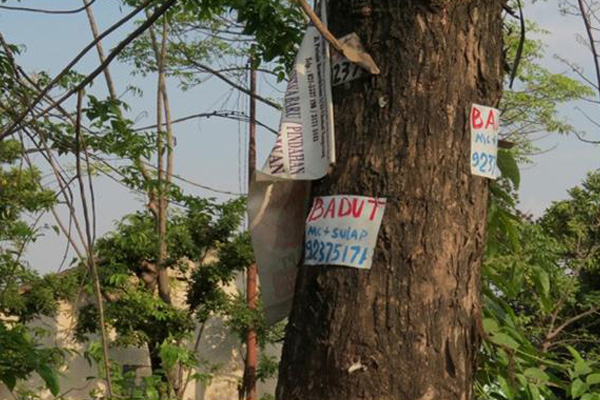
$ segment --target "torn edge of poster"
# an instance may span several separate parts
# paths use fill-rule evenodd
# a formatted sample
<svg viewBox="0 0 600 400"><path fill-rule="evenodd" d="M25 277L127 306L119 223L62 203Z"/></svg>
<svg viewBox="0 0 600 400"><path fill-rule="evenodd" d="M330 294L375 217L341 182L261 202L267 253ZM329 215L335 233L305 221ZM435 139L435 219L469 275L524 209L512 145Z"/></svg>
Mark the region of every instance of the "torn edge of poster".
<svg viewBox="0 0 600 400"><path fill-rule="evenodd" d="M471 108L470 118L471 140L471 174L493 179L497 179L499 172L497 165L498 141L500 123L499 110L491 107L473 104Z"/></svg>
<svg viewBox="0 0 600 400"><path fill-rule="evenodd" d="M335 87L362 77L368 74L368 71L363 68L358 64L352 62L339 52L337 51L332 51L331 57L332 71L332 85ZM357 34L355 32L341 37L338 41L343 44L350 44L357 49L357 51L365 52Z"/></svg>
<svg viewBox="0 0 600 400"><path fill-rule="evenodd" d="M347 195L316 197L307 219L305 237L305 265L338 265L364 269L371 268L374 251L386 204L386 199L371 197Z"/></svg>

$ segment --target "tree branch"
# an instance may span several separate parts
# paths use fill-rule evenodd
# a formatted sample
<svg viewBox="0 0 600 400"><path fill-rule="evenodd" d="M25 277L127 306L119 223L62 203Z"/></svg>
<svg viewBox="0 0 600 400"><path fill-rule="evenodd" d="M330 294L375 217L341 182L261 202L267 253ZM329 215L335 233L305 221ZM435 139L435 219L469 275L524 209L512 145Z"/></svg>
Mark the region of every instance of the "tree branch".
<svg viewBox="0 0 600 400"><path fill-rule="evenodd" d="M231 86L236 89L244 93L269 106L278 110L282 110L282 106L270 100L259 95L253 94L250 91L250 90L236 83L226 76L218 71L204 64L199 63L192 59L185 53L186 60L191 64L217 77Z"/></svg>
<svg viewBox="0 0 600 400"><path fill-rule="evenodd" d="M170 123L175 124L198 118L204 118L217 117L230 119L238 121L242 121L247 122L249 119L248 115L242 112L236 111L213 111L211 112L202 113L194 114L174 120ZM276 130L261 122L260 123L257 119L256 124L266 129L270 132L274 134L279 134ZM136 132L157 128L156 124L133 129Z"/></svg>
<svg viewBox="0 0 600 400"><path fill-rule="evenodd" d="M3 9L13 11L21 11L38 13L59 15L74 14L78 13L89 8L96 0L92 0L87 4L83 7L75 9L69 10L49 10L32 8L24 7L18 7L12 6L0 5L0 9Z"/></svg>
<svg viewBox="0 0 600 400"><path fill-rule="evenodd" d="M568 319L562 324L552 331L547 334L545 339L545 343L549 343L561 333L566 327L579 320L585 317L593 314L597 312L599 308L593 307L591 309L572 317Z"/></svg>
<svg viewBox="0 0 600 400"><path fill-rule="evenodd" d="M37 117L43 116L89 84L95 77L99 75L126 46L145 31L161 16L171 7L175 4L177 0L167 0L163 5L156 10L154 14L118 44L108 56L104 62L91 73L81 82L56 101L55 104L42 111ZM102 34L89 45L66 67L59 74L38 96L30 106L7 128L0 133L0 140L14 133L16 128L17 129L23 125L23 121L29 112L31 112L39 102L56 84L87 52L91 48L95 46L97 42L105 37L145 8L145 7L154 0L146 0L142 5L129 14Z"/></svg>
<svg viewBox="0 0 600 400"><path fill-rule="evenodd" d="M113 390L112 388L110 363L108 345L108 339L104 314L101 288L95 260L94 249L94 244L92 236L86 193L82 176L81 163L81 147L83 143L83 139L81 135L81 119L83 96L83 91L79 91L77 99L77 112L75 129L76 163L77 174L83 211L85 222L87 241L87 264L92 274L100 322L102 348L103 348L104 363L106 376L105 377L109 399L113 399Z"/></svg>
<svg viewBox="0 0 600 400"><path fill-rule="evenodd" d="M600 96L600 60L599 60L596 46L592 31L592 29L588 14L587 13L584 6L583 0L578 0L578 4L584 24L589 41L590 47L593 57L594 64L596 75L597 88L599 88L599 98ZM587 11L592 12L591 9Z"/></svg>

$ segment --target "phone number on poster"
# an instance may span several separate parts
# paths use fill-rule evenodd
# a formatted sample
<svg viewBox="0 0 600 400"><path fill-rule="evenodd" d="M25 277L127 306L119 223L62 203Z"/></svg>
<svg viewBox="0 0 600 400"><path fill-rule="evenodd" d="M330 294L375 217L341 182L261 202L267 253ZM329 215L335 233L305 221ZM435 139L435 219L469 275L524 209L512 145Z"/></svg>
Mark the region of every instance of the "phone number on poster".
<svg viewBox="0 0 600 400"><path fill-rule="evenodd" d="M474 152L472 155L472 166L476 168L482 173L491 172L495 170L496 164L496 156L488 153L482 152Z"/></svg>
<svg viewBox="0 0 600 400"><path fill-rule="evenodd" d="M365 247L357 245L350 246L339 243L326 242L314 239L316 240L307 240L305 247L305 260L314 263L321 263L325 264L338 262L347 263L356 263L362 266L367 259L369 249Z"/></svg>

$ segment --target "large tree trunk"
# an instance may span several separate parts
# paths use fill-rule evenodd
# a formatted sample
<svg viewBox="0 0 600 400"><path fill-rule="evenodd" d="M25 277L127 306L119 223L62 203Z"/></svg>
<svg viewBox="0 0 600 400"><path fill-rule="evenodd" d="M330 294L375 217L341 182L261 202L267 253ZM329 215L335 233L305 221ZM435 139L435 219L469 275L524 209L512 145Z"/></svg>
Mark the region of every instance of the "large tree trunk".
<svg viewBox="0 0 600 400"><path fill-rule="evenodd" d="M356 31L381 69L381 75L334 90L338 164L332 175L315 185L314 195L349 194L384 197L388 199L371 271L333 266L301 266L296 289L296 296L283 351L277 395L278 400L349 400L354 399L443 400L472 398L472 387L479 334L479 270L483 255L489 182L470 174L470 141L469 116L472 103L495 106L501 97L502 0L371 0L330 0L330 28L337 37Z"/></svg>

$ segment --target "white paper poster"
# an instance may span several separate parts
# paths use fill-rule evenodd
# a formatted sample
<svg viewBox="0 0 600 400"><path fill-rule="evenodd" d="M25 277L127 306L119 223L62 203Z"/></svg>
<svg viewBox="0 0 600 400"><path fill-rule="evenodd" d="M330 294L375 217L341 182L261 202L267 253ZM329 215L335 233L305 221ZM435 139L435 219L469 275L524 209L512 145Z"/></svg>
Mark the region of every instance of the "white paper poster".
<svg viewBox="0 0 600 400"><path fill-rule="evenodd" d="M305 217L307 212L310 187L310 181L255 182L251 184L248 208L251 238L258 269L262 299L265 306L265 315L268 323L272 324L286 317L291 309L297 272L302 255Z"/></svg>
<svg viewBox="0 0 600 400"><path fill-rule="evenodd" d="M471 137L471 174L496 179L498 174L497 169L497 156L499 125L499 110L494 108L473 104L470 115Z"/></svg>
<svg viewBox="0 0 600 400"><path fill-rule="evenodd" d="M337 195L335 196L316 197L307 219L305 246L305 265L340 265L364 269L370 269L379 230L385 209L386 199L360 196Z"/></svg>
<svg viewBox="0 0 600 400"><path fill-rule="evenodd" d="M330 164L335 163L335 152L331 87L331 69L328 43L313 25L309 25L305 34L290 76L284 99L284 106L277 141L261 171L257 176L258 180L290 179L299 180L316 180L326 175ZM325 2L323 0L320 15L321 20L326 26L327 22Z"/></svg>

